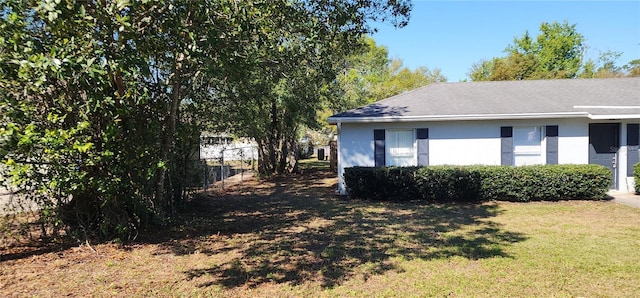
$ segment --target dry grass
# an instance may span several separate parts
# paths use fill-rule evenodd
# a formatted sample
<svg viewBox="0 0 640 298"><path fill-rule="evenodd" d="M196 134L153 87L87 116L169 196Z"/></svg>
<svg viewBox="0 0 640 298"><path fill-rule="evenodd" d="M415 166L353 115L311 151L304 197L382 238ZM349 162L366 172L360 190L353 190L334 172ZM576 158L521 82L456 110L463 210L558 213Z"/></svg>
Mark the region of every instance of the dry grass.
<svg viewBox="0 0 640 298"><path fill-rule="evenodd" d="M609 202L499 203L452 205L437 205L422 203L398 204L347 200L334 194L336 179L329 172L306 169L304 175L263 181L251 180L193 201L168 230L135 244L121 246L113 244L94 245L95 252L83 245L70 247L54 246L5 248L0 264L0 296L218 296L222 297L393 296L601 296L630 297L640 292L640 210Z"/></svg>

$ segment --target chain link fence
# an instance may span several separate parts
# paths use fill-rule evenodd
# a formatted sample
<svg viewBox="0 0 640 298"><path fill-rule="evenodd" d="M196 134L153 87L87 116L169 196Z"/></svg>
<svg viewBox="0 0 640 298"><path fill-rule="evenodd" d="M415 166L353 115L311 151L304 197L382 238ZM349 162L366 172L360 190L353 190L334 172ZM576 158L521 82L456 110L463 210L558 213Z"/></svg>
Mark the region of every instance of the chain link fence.
<svg viewBox="0 0 640 298"><path fill-rule="evenodd" d="M201 154L201 159L199 160L200 184L202 190L207 190L213 187L217 187L224 188L225 182L232 178L234 183L243 181L245 174L254 172L257 167L258 154L256 146L247 146L243 147L233 147L221 148L217 153L210 149L207 155Z"/></svg>

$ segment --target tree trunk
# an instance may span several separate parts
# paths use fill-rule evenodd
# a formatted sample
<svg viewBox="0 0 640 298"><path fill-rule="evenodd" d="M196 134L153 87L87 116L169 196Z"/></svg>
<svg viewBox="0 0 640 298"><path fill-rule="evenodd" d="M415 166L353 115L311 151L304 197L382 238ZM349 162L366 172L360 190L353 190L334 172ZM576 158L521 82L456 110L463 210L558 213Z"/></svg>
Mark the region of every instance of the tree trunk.
<svg viewBox="0 0 640 298"><path fill-rule="evenodd" d="M278 138L271 138L267 137L260 139L255 139L258 145L259 163L259 174L268 176L275 174L288 174L296 170L297 160L295 148L295 133L281 132L274 133Z"/></svg>
<svg viewBox="0 0 640 298"><path fill-rule="evenodd" d="M259 163L258 169L261 175L269 176L275 174L288 174L296 170L297 161L296 140L298 130L297 125L287 110L286 103L279 106L278 97L272 95L264 109L269 112L267 126L260 135L254 137L258 145Z"/></svg>
<svg viewBox="0 0 640 298"><path fill-rule="evenodd" d="M166 168L169 163L169 157L174 145L175 141L176 124L180 99L181 76L184 57L184 53L177 53L176 62L173 75L173 81L170 99L171 99L165 125L165 131L163 139L160 149L160 161L164 162L164 166L157 168L156 201L165 206L172 206L170 201L165 202L165 184L167 168Z"/></svg>

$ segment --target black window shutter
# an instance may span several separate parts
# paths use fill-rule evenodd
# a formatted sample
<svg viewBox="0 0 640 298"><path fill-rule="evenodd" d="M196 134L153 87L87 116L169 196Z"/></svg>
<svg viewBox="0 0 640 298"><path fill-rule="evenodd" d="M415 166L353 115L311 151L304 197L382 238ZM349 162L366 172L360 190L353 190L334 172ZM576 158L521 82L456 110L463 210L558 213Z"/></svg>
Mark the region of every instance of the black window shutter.
<svg viewBox="0 0 640 298"><path fill-rule="evenodd" d="M417 166L427 166L429 159L428 153L429 155L429 144L428 140L429 136L429 132L428 128L416 128L417 154Z"/></svg>
<svg viewBox="0 0 640 298"><path fill-rule="evenodd" d="M375 167L380 167L385 166L385 130L383 129L377 129L379 130L374 130L374 153Z"/></svg>
<svg viewBox="0 0 640 298"><path fill-rule="evenodd" d="M558 164L558 125L552 125L550 126L546 126L546 164Z"/></svg>
<svg viewBox="0 0 640 298"><path fill-rule="evenodd" d="M510 126L501 127L501 165L513 165L513 128Z"/></svg>
<svg viewBox="0 0 640 298"><path fill-rule="evenodd" d="M627 145L636 146L640 145L640 124L627 124Z"/></svg>
<svg viewBox="0 0 640 298"><path fill-rule="evenodd" d="M627 124L627 177L633 177L633 166L640 161L640 124Z"/></svg>

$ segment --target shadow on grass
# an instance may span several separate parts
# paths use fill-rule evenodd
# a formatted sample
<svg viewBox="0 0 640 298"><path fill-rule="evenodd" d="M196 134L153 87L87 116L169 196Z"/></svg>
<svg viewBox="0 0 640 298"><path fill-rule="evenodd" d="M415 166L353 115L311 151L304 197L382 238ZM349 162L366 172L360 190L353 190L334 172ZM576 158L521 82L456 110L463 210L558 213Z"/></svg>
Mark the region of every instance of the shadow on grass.
<svg viewBox="0 0 640 298"><path fill-rule="evenodd" d="M299 169L302 173L315 171L320 169L322 170L326 170L328 171L330 167L330 163L328 159L324 160L319 160L318 161L316 157L313 158L301 161L298 165Z"/></svg>
<svg viewBox="0 0 640 298"><path fill-rule="evenodd" d="M4 261L17 260L25 258L47 254L56 252L60 253L74 246L74 245L67 243L58 244L56 243L44 243L40 244L28 246L22 245L21 248L23 249L14 249L14 252L0 254L0 264Z"/></svg>
<svg viewBox="0 0 640 298"><path fill-rule="evenodd" d="M500 225L489 220L501 212L494 204L462 204L390 203L363 201L353 201L333 195L334 186L327 186L326 182L331 176L327 171L317 171L290 178L278 178L250 187L238 187L223 194L212 195L195 200L183 214L182 223L172 234L174 240L164 242L166 252L180 255L198 252L210 255L233 252L234 257L221 264L216 264L204 269L185 270L186 279L205 277L210 280L200 286L221 285L230 288L243 286L254 287L264 283L288 283L295 285L313 281L318 282L324 287L332 287L352 277L359 276L363 278L391 271L401 271L398 260L420 259L424 260L439 259L457 256L472 259L510 256L503 250L509 245L525 239L523 235L503 230Z"/></svg>

